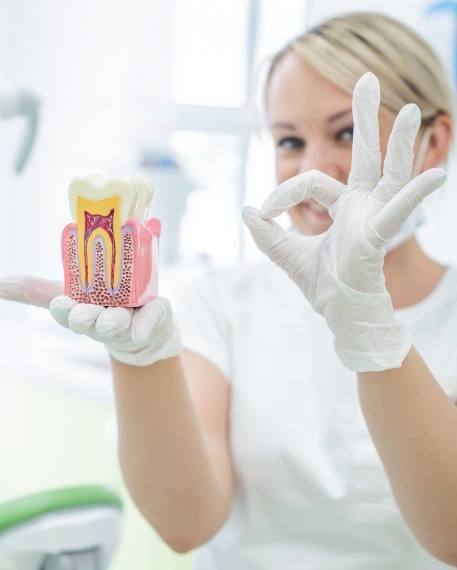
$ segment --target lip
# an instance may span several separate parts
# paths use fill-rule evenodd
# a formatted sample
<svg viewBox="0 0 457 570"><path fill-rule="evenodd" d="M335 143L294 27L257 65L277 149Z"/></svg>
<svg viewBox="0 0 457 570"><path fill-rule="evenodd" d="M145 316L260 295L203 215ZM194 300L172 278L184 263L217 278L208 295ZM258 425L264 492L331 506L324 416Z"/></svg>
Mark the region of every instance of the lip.
<svg viewBox="0 0 457 570"><path fill-rule="evenodd" d="M301 206L314 216L320 219L326 219L330 218L329 213L328 215L328 210L319 204L315 200L309 199L300 203L300 207Z"/></svg>

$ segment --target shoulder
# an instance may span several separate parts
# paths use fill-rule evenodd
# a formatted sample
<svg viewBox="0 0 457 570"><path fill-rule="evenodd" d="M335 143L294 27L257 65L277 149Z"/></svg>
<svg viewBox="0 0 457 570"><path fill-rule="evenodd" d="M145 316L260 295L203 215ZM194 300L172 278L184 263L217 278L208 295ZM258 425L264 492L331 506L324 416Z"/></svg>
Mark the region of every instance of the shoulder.
<svg viewBox="0 0 457 570"><path fill-rule="evenodd" d="M444 277L451 286L454 285L454 287L457 283L457 266L450 265L447 269L445 274Z"/></svg>
<svg viewBox="0 0 457 570"><path fill-rule="evenodd" d="M449 266L438 283L429 295L417 303L408 307L395 310L396 316L410 328L417 343L420 338L429 338L431 334L449 335L450 329L455 330L457 323L457 267ZM427 326L423 325L427 322Z"/></svg>

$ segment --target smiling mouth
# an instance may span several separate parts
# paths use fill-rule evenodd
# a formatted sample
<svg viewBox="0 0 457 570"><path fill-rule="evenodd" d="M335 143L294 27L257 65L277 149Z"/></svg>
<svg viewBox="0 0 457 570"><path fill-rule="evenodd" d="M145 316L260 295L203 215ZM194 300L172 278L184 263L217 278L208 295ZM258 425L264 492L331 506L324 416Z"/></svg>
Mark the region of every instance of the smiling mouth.
<svg viewBox="0 0 457 570"><path fill-rule="evenodd" d="M326 208L315 201L316 200L310 199L306 199L300 203L301 206L312 212L317 215L322 216L322 217L329 216L327 208Z"/></svg>

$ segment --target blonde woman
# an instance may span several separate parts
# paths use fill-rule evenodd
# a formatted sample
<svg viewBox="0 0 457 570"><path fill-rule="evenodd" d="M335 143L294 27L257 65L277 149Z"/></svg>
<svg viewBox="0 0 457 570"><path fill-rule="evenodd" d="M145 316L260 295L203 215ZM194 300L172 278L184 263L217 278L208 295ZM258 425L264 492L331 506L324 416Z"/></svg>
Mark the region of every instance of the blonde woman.
<svg viewBox="0 0 457 570"><path fill-rule="evenodd" d="M354 13L330 20L293 41L274 57L266 87L266 111L276 148L277 189L259 210L247 207L242 214L258 246L275 262L210 272L194 285L177 313L182 342L167 299L159 298L135 312L81 305L62 295L52 300L49 310L61 324L105 343L111 353L119 429L119 453L125 479L135 502L153 527L173 549L181 553L198 547L197 570L305 569L438 569L457 562L457 451L453 442L457 429L457 411L451 399L457 394L457 272L430 259L420 248L413 233L421 219L414 206L444 181L440 166L448 154L452 131L451 97L442 67L428 46L407 27L383 15ZM45 305L61 286L30 278L4 279L0 288L2 297ZM272 219L287 209L295 231L285 233ZM360 411L359 398L371 433L385 466L380 460ZM378 129L379 83L382 87Z"/></svg>

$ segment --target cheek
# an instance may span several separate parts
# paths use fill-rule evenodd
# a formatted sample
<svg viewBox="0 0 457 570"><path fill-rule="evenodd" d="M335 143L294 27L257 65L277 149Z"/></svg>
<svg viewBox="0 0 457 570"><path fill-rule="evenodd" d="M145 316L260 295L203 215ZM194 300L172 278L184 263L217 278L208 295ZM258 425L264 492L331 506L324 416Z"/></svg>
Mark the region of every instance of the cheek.
<svg viewBox="0 0 457 570"><path fill-rule="evenodd" d="M276 178L278 184L306 170L317 169L345 184L346 185L351 166L352 152L351 144L342 149L330 144L314 158L310 157L305 161L303 154L298 152L288 156L282 156L278 153L275 154L275 162Z"/></svg>
<svg viewBox="0 0 457 570"><path fill-rule="evenodd" d="M334 172L333 177L337 179L344 184L347 184L347 182L351 168L352 158L352 144L346 148L339 150L338 155L338 159L335 164L335 168Z"/></svg>
<svg viewBox="0 0 457 570"><path fill-rule="evenodd" d="M287 157L276 154L275 157L275 168L277 183L279 184L290 178L294 176L300 172L301 159L300 155L290 156Z"/></svg>

